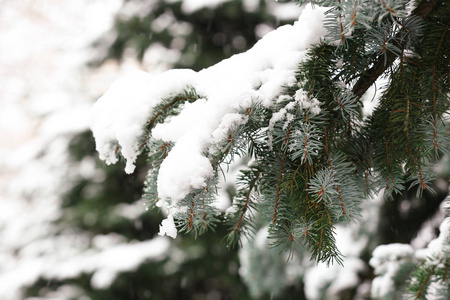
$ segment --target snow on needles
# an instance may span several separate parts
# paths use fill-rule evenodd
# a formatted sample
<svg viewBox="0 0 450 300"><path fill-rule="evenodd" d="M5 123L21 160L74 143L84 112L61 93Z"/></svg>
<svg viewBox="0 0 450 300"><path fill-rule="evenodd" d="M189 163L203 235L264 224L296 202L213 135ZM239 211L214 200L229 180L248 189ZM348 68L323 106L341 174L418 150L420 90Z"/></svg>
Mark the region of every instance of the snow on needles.
<svg viewBox="0 0 450 300"><path fill-rule="evenodd" d="M151 75L142 71L137 71L130 74L117 80L103 96L95 104L93 110L93 119L91 126L96 142L96 148L100 155L100 158L108 164L113 164L117 162L116 151L116 142L120 146L123 157L127 160L126 173L132 173L135 167L134 163L139 153L138 141L144 132L143 128L152 110L162 99L170 96L172 91L183 90L189 83L188 78L195 72L187 70L170 70L158 76Z"/></svg>
<svg viewBox="0 0 450 300"><path fill-rule="evenodd" d="M174 220L172 214L170 214L167 218L163 220L160 226L160 230L159 235L163 236L165 235L169 236L173 238L176 238L177 234L177 232L176 228L174 224Z"/></svg>
<svg viewBox="0 0 450 300"><path fill-rule="evenodd" d="M155 127L151 133L154 138L174 143L173 148L161 165L158 177L158 194L161 200L170 200L169 213L176 213L176 204L192 190L206 186L206 180L213 175L213 168L204 153L212 150L217 142L217 137L226 136L226 132L242 120L231 121L238 110L250 107L254 101L260 101L265 107L270 107L282 90L292 79L310 44L317 43L325 33L322 23L325 9L308 6L303 11L298 21L291 25L285 25L266 35L251 49L244 53L236 55L200 72L188 70L171 70L155 76L140 71L119 80L94 105L91 125L100 157L108 163L115 163L117 159L116 154L119 150L126 161L126 173L134 172L134 163L139 152L139 146L144 133L144 126L152 114L152 109L163 100L192 88L204 98L184 106L184 110L178 115Z"/></svg>

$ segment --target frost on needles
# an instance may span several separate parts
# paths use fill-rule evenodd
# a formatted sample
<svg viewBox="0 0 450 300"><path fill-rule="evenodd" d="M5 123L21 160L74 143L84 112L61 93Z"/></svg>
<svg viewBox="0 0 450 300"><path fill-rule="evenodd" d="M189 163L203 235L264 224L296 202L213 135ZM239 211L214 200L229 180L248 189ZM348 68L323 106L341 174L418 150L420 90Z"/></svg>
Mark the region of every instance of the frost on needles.
<svg viewBox="0 0 450 300"><path fill-rule="evenodd" d="M91 125L100 157L108 163L116 163L119 155L126 160L126 173L132 173L137 156L143 152L147 153L149 167L144 194L150 205L163 209L169 216L161 223L160 234L175 237L178 231L192 231L199 234L223 221L230 225L227 240L231 244L239 243L243 236L251 236L258 229L268 225L273 244L288 249L294 247L306 248L317 261L342 263L342 258L335 242L335 224L354 221L359 216L359 203L372 192L384 189L386 197L402 191L407 181L413 181L423 191L433 177L430 167L449 147L445 116L449 108L448 51L448 25L432 20L449 9L435 1L423 1L413 10L410 4L379 1L312 1L316 6L306 5L298 21L291 25L282 26L265 36L249 51L232 57L199 72L188 70L171 70L158 75L137 72L119 80L95 103ZM362 114L364 94L382 74L389 79L375 110L368 116ZM219 181L222 176L236 187L231 206L224 214L217 207ZM240 176L229 175L228 168L239 157L247 159L239 160Z"/></svg>

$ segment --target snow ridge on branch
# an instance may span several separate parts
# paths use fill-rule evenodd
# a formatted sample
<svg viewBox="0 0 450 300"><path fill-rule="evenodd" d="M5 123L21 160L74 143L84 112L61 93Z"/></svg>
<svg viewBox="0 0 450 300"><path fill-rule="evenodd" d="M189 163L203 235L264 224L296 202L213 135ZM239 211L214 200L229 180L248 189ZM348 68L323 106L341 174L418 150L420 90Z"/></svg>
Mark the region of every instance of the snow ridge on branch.
<svg viewBox="0 0 450 300"><path fill-rule="evenodd" d="M206 186L206 181L214 173L210 162L204 154L218 142L217 137L226 136L226 132L237 123L245 120L233 118L238 110L248 108L256 101L260 102L266 107L270 107L284 86L292 85L295 81L294 75L310 44L317 43L325 33L322 24L324 9L307 6L297 22L293 25L285 25L266 35L249 51L234 56L200 72L194 72L190 70L172 70L156 75L139 72L118 80L96 103L93 110L91 126L96 142L96 146L101 158L109 164L117 162L118 152L126 159L126 173L134 172L134 163L140 151L140 144L143 138L146 123L152 114L154 108L165 99L180 93L189 88L193 88L202 98L193 103L186 103L181 113L154 127L151 134L153 138L175 144L161 165L158 177L158 194L161 199L172 200L172 205L186 196L191 190Z"/></svg>

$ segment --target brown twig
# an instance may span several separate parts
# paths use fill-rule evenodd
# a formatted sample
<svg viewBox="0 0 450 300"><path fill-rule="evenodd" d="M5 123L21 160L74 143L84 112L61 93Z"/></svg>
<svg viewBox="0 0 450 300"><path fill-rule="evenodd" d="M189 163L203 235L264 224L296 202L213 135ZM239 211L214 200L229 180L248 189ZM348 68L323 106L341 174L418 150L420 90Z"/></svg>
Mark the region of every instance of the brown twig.
<svg viewBox="0 0 450 300"><path fill-rule="evenodd" d="M386 53L383 53L377 60L371 68L370 68L364 73L361 76L354 86L352 90L355 96L359 99L367 90L393 63L397 59L397 54L391 51L386 51ZM422 17L420 18L425 19L439 2L439 0L433 0L429 1L422 1L415 10L414 10L409 18L413 18L417 16ZM406 46L405 29L401 29L395 36L395 40L402 40L397 45L401 50Z"/></svg>

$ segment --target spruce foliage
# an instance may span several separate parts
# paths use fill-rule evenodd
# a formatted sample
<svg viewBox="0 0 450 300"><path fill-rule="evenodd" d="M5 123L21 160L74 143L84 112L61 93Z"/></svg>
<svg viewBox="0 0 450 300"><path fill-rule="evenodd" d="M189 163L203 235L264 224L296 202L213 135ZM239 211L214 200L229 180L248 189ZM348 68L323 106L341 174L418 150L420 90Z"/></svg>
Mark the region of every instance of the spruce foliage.
<svg viewBox="0 0 450 300"><path fill-rule="evenodd" d="M251 107L236 111L243 121L228 130L227 138L211 146L205 154L214 170L214 176L208 179L206 187L192 190L187 196L176 204L180 208L175 215L178 230L200 234L212 229L221 221L220 214L214 206L219 178L226 168L238 157L249 158L237 181L237 190L232 196L232 208L228 210L225 219L230 228L226 239L231 246L242 243L242 237L251 237L256 230L268 224L269 238L284 250L308 250L313 260L328 263L342 263L342 256L336 245L335 224L354 222L360 213L360 203L367 195L384 189L384 196L389 199L409 188L417 187L418 198L426 190L431 192L430 182L436 177L431 168L449 149L448 117L450 85L449 40L450 4L440 0L422 1L351 1L329 0L325 1L311 1L314 5L329 7L325 23L328 33L320 44L312 45L306 59L299 65L294 85L287 86L270 107L264 106L255 99ZM151 134L155 124L179 113L185 103L204 98L188 86L185 93L164 100L148 121L141 145L148 153L150 170L146 180L145 197L151 205L159 206L156 189L159 166L172 146L152 139ZM379 104L369 117L362 114L362 97L370 87L381 77L386 78ZM419 282L419 290L427 286L426 279L437 266L418 268L416 276L426 278ZM439 271L432 276L446 276L446 271ZM444 265L448 268L448 258Z"/></svg>
<svg viewBox="0 0 450 300"><path fill-rule="evenodd" d="M230 164L237 155L250 157L251 161L240 177L231 212L227 216L230 232L227 238L232 245L240 242L240 236L250 236L256 224L270 223L269 232L275 243L290 249L292 245L300 245L310 251L314 260L330 263L343 261L335 244L334 227L336 223L353 221L359 214L359 203L366 195L384 188L387 199L404 190L406 181L418 186L418 195L430 188L429 183L435 176L429 169L450 146L445 112L449 110L449 44L448 31L450 10L445 1L422 1L410 12L412 3L393 1L311 1L316 5L329 7L325 23L328 33L322 43L312 46L305 61L299 66L295 85L288 87L271 108L264 107L256 101L251 108L238 112L247 121L231 129L226 140L212 146L207 154L216 175L207 182L207 187L191 191L178 205L184 209L175 215L179 229L200 234L220 221L212 204L215 198L218 179L224 165ZM184 103L203 98L188 86L185 93L164 100L155 110L146 127L146 134L142 139L142 147L148 150L151 169L146 180L145 196L149 203L157 204L156 185L158 167L170 149L170 144L154 141L151 137L152 128L172 115L179 113ZM380 75L388 79L375 112L367 117L363 117L361 97Z"/></svg>

